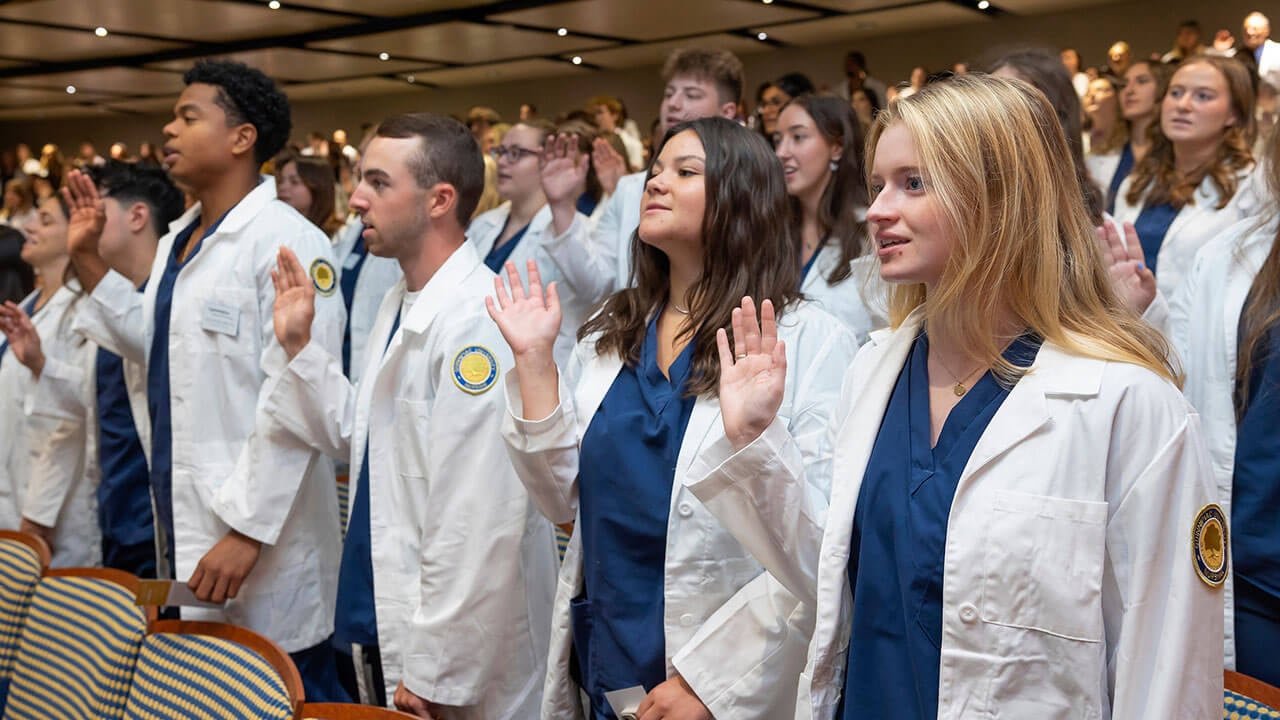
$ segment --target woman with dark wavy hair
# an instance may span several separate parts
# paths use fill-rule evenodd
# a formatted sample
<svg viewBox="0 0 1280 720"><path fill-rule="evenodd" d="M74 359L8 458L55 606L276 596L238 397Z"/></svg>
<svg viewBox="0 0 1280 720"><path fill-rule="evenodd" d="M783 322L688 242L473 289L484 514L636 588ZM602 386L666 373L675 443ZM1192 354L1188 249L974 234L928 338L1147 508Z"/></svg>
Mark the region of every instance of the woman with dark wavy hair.
<svg viewBox="0 0 1280 720"><path fill-rule="evenodd" d="M1249 180L1254 167L1251 149L1255 132L1253 82L1247 69L1235 59L1205 55L1186 59L1173 74L1160 106L1158 124L1150 132L1153 146L1117 190L1114 215L1118 221L1134 223L1144 254L1146 267L1155 273L1158 289L1167 297L1172 297L1190 268L1196 251L1225 228L1257 211L1258 198Z"/></svg>
<svg viewBox="0 0 1280 720"><path fill-rule="evenodd" d="M795 699L782 690L797 683L807 641L806 608L780 586L683 486L694 456L718 440L720 368L716 330L756 322L756 299L763 317L777 320L790 390L781 410L813 476L812 493L826 496L830 441L821 429L839 391L839 378L855 352L855 339L842 324L798 295L799 276L782 169L762 136L721 117L686 122L672 128L647 177L640 223L632 241L633 286L613 294L582 328L571 362L562 374L551 354L561 319L556 283L543 287L531 262L527 292L509 264L510 292L500 283L490 311L513 351L516 372L508 374L507 443L518 473L549 520L576 525L561 572L542 718L575 718L580 688L591 698L593 719L613 718L605 692L639 686L646 692L639 715L691 717L791 718Z"/></svg>

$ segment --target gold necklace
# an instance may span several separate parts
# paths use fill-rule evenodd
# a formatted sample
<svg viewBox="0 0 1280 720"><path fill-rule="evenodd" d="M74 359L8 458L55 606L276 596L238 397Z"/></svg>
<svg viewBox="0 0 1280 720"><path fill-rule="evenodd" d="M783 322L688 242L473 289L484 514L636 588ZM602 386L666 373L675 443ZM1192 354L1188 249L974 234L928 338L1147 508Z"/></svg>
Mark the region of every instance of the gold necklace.
<svg viewBox="0 0 1280 720"><path fill-rule="evenodd" d="M965 384L967 380L984 368L980 366L966 375L964 378L958 378L956 373L946 366L939 355L938 360L939 365L951 376L954 381L952 389L956 397L963 397L967 392L969 388Z"/></svg>

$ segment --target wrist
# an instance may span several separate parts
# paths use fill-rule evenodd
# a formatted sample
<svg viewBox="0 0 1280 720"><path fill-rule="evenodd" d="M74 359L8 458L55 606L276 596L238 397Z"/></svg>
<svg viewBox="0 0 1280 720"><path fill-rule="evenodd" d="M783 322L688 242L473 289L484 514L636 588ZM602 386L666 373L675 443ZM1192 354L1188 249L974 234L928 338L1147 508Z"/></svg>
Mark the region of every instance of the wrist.
<svg viewBox="0 0 1280 720"><path fill-rule="evenodd" d="M291 362L297 355L301 353L310 342L311 337L307 336L302 338L291 339L281 344Z"/></svg>
<svg viewBox="0 0 1280 720"><path fill-rule="evenodd" d="M254 549L260 549L263 543L235 529L231 529L226 537L233 538L243 544L250 546Z"/></svg>

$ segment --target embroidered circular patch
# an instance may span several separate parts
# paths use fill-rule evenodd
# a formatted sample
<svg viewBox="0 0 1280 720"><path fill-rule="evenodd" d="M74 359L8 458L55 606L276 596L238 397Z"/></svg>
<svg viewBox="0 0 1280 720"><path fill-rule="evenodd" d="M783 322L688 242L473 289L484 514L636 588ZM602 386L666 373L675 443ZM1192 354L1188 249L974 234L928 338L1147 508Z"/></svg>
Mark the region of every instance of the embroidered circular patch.
<svg viewBox="0 0 1280 720"><path fill-rule="evenodd" d="M336 271L331 263L323 258L318 258L311 264L309 273L315 289L318 294L325 297L333 295L337 288L338 284Z"/></svg>
<svg viewBox="0 0 1280 720"><path fill-rule="evenodd" d="M496 382L500 370L495 356L485 347L473 345L464 348L456 354L452 366L454 383L462 390L471 394L482 394L491 388Z"/></svg>
<svg viewBox="0 0 1280 720"><path fill-rule="evenodd" d="M1201 580L1212 587L1221 587L1227 577L1229 545L1227 525L1223 511L1216 503L1204 506L1197 514L1192 527L1192 550L1196 570Z"/></svg>

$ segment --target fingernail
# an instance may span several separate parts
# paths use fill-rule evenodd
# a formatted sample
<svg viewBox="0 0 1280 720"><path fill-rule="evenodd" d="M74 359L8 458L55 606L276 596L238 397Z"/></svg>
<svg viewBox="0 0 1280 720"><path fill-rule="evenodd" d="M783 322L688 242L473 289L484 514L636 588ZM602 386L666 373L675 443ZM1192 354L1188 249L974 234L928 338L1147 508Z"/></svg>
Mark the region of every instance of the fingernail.
<svg viewBox="0 0 1280 720"><path fill-rule="evenodd" d="M1144 263L1140 262L1139 261L1138 266L1137 266L1139 270L1146 270L1146 267Z"/></svg>

